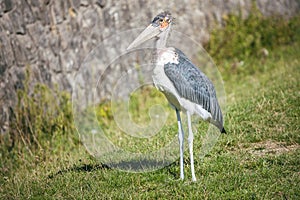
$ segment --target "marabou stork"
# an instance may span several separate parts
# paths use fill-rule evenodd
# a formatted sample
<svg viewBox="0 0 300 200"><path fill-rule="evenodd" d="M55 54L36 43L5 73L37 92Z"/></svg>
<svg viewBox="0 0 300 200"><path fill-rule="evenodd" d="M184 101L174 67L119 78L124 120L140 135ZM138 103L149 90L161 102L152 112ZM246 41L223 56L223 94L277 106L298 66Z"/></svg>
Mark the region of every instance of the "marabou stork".
<svg viewBox="0 0 300 200"><path fill-rule="evenodd" d="M187 116L189 136L188 137L188 142L191 165L192 181L196 181L194 169L193 150L193 135L191 123L191 115L199 115L202 119L211 123L219 129L221 133L226 133L223 124L223 117L215 92L214 86L207 76L189 60L183 52L173 47L166 47L166 43L172 26L173 18L170 12L166 11L157 15L150 24L130 45L127 50L131 49L152 38L156 37L156 66L153 72L153 81L156 88L164 93L170 104L175 109L178 123L178 135L180 151L180 178L184 180L183 161L183 156L184 148L183 144L184 134L180 115L180 111L186 112Z"/></svg>

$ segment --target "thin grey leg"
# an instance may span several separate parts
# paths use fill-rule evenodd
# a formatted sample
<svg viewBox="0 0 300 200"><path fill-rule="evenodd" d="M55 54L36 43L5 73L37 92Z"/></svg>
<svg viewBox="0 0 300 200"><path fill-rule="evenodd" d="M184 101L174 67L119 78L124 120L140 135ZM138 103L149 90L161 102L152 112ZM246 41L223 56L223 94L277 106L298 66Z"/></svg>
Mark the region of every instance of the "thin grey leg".
<svg viewBox="0 0 300 200"><path fill-rule="evenodd" d="M191 120L191 116L189 112L187 111L188 128L189 133L188 140L189 150L191 166L192 180L192 181L196 181L196 178L194 169L194 165L193 150L193 142L194 136L192 130Z"/></svg>
<svg viewBox="0 0 300 200"><path fill-rule="evenodd" d="M177 109L176 108L176 113L178 124L178 137L179 141L180 155L180 177L183 181L184 177L184 171L183 158L184 148L183 143L184 145L184 134L181 121L180 115L180 111Z"/></svg>

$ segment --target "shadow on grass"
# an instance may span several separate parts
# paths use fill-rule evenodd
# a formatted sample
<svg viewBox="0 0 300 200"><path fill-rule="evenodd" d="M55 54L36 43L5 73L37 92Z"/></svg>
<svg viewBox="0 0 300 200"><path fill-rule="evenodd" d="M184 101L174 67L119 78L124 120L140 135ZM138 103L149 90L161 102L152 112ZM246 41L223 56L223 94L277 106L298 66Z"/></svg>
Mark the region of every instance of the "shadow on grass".
<svg viewBox="0 0 300 200"><path fill-rule="evenodd" d="M177 173L173 172L174 168L178 163L178 162L169 163L165 166L161 168L155 168L155 166L162 166L163 162L161 162L150 160L146 160L140 161L125 161L117 163L101 164L82 164L67 169L63 169L49 175L48 176L49 180L57 176L65 174L71 172L91 172L99 170L110 170L114 169L122 171L143 172L147 172L165 169L169 172L168 173L175 177L177 177Z"/></svg>
<svg viewBox="0 0 300 200"><path fill-rule="evenodd" d="M59 175L60 175L71 172L90 172L98 170L109 169L111 169L108 165L104 164L80 164L82 165L71 167L71 168L59 170L58 172L48 175L48 178L51 179Z"/></svg>

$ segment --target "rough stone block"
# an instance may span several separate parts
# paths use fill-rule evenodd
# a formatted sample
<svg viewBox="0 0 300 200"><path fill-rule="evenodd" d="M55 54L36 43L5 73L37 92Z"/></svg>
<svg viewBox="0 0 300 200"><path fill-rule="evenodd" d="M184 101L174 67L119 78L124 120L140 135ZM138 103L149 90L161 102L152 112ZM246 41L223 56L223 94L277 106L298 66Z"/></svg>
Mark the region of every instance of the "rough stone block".
<svg viewBox="0 0 300 200"><path fill-rule="evenodd" d="M15 61L18 66L25 66L27 63L26 51L25 47L21 45L21 44L17 37L13 37L12 39L11 37L11 44L14 55Z"/></svg>
<svg viewBox="0 0 300 200"><path fill-rule="evenodd" d="M1 67L0 72L0 76L1 78L4 72L5 72L7 68L11 67L13 64L14 56L10 42L10 40L6 33L2 33L1 35L0 33L0 67Z"/></svg>
<svg viewBox="0 0 300 200"><path fill-rule="evenodd" d="M9 17L10 21L12 24L13 29L16 34L23 34L23 36L26 32L24 20L20 9L17 9L13 10L13 11L9 13Z"/></svg>

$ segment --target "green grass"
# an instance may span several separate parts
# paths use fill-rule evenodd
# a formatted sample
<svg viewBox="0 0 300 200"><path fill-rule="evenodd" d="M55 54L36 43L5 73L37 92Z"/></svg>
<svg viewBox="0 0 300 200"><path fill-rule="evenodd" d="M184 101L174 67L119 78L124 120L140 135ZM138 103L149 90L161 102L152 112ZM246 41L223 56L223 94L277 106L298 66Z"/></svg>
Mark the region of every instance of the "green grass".
<svg viewBox="0 0 300 200"><path fill-rule="evenodd" d="M192 183L190 174L188 154L185 154L185 174L187 178L183 181L179 180L179 160L164 168L156 171L145 173L131 173L108 168L102 165L89 155L80 143L73 142L69 144L68 139L73 132L61 136L64 140L55 145L48 145L33 149L22 147L22 142L18 143L20 147L9 151L2 145L0 153L0 199L50 199L54 198L77 199L178 199L300 199L300 136L299 132L300 112L300 56L300 41L295 41L286 45L281 44L269 52L269 56L264 59L254 56L244 57L244 65L231 68L236 59L225 59L223 65L219 65L221 73L224 77L228 103L225 124L228 134L221 136L213 149L203 160L199 159L199 148L195 148L195 169L198 182ZM138 92L132 96L134 103L131 107L132 119L139 123L145 123L150 122L146 115L140 116L140 112L148 112L143 106L139 108ZM106 117L107 121L102 121L103 126L114 128L109 108L102 104L97 112L100 117ZM166 129L168 135L176 134L176 124L169 122L170 129ZM151 96L157 101L161 98L154 91L148 90L143 92ZM132 143L133 150L143 147L148 141L140 143ZM201 135L197 134L195 138L195 147L201 146ZM49 139L54 143L61 138L51 134ZM142 103L151 105L145 98Z"/></svg>

